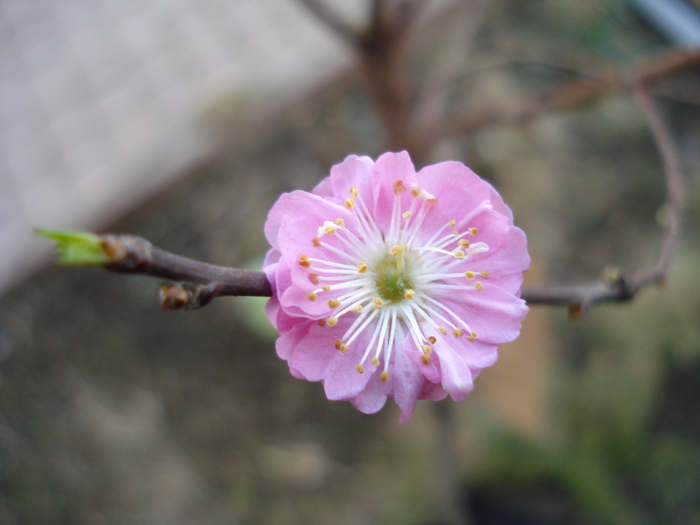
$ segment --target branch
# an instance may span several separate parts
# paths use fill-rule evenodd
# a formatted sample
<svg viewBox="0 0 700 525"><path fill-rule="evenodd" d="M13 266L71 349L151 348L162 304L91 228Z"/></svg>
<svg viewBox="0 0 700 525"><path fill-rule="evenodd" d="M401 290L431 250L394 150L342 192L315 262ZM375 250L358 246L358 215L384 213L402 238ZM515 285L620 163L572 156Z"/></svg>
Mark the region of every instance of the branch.
<svg viewBox="0 0 700 525"><path fill-rule="evenodd" d="M570 315L577 317L594 304L606 302L622 302L632 300L641 289L652 284L661 284L665 282L670 261L680 229L681 220L680 215L684 197L684 186L678 153L673 142L670 130L662 118L646 86L638 85L634 92L636 102L647 120L663 160L666 190L664 226L659 253L653 267L636 270L625 275L615 270L607 270L602 280L584 284L571 286L532 288L523 289L522 297L530 304L567 305Z"/></svg>
<svg viewBox="0 0 700 525"><path fill-rule="evenodd" d="M353 46L357 46L359 34L351 26L341 19L338 15L322 2L318 0L297 0L322 22L339 36Z"/></svg>
<svg viewBox="0 0 700 525"><path fill-rule="evenodd" d="M651 283L661 282L665 279L676 240L680 232L681 220L681 209L683 204L685 191L679 157L672 138L670 130L660 114L657 106L646 88L640 86L635 92L635 98L637 103L647 120L658 148L663 158L665 178L667 193L664 205L664 228L660 250L655 264L652 268L637 271L633 276L635 281L641 286Z"/></svg>
<svg viewBox="0 0 700 525"><path fill-rule="evenodd" d="M618 272L612 271L614 277L577 285L546 286L534 288L530 287L523 287L521 296L529 306L538 305L566 306L570 317L578 319L587 309L596 304L608 302L624 302L632 300L639 288L632 287L630 282Z"/></svg>
<svg viewBox="0 0 700 525"><path fill-rule="evenodd" d="M411 109L411 89L405 75L405 59L407 38L416 18L428 2L416 0L371 0L369 18L363 31L355 31L335 13L319 0L297 0L309 9L318 19L353 46L360 60L360 66L375 110L386 134L386 150L408 150L415 162L421 160L426 154L420 143L412 140L413 135L410 121Z"/></svg>
<svg viewBox="0 0 700 525"><path fill-rule="evenodd" d="M156 247L143 238L130 235L115 235L107 234L101 236L102 246L110 261L103 268L114 272L143 274L162 278L176 283L163 289L161 295L161 305L166 309L175 309L179 308L194 309L206 305L214 298L220 296L272 296L272 291L265 274L261 272L217 266L176 255ZM186 300L182 292L187 294Z"/></svg>
<svg viewBox="0 0 700 525"><path fill-rule="evenodd" d="M408 150L414 162L420 164L425 152L412 138L411 114L412 110L411 97L412 87L406 76L405 68L408 38L422 4L409 0L400 0L396 2L388 2L384 0L374 0L369 23L366 29L358 41L356 49L359 56L361 69L375 111L380 120L386 136L384 148L390 151Z"/></svg>
<svg viewBox="0 0 700 525"><path fill-rule="evenodd" d="M691 53L674 51L653 60L631 72L620 74L601 74L562 84L543 94L531 98L517 108L507 109L496 107L477 111L472 108L466 108L460 113L433 123L420 132L421 139L433 143L440 138L451 135L474 132L486 126L515 122L524 122L548 109L557 109L575 106L592 100L604 94L620 89L633 90L640 86L648 87L674 74L700 65L700 51Z"/></svg>

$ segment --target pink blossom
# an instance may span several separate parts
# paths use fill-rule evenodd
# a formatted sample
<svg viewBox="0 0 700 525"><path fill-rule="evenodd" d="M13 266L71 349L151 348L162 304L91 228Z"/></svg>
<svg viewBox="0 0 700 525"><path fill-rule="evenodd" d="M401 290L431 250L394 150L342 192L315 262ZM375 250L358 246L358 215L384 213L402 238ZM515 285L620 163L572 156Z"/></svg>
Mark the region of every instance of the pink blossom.
<svg viewBox="0 0 700 525"><path fill-rule="evenodd" d="M273 295L267 306L267 314L280 335L276 345L278 356L287 361L294 377L321 382L330 400L349 400L360 411L373 414L392 396L402 411L401 422L408 421L419 399L441 400L448 394L457 401L464 399L480 371L496 362L499 344L515 340L528 309L520 296L520 287L529 262L524 232L513 225L512 213L492 186L459 162L445 162L423 168L417 174L407 152L383 154L375 163L369 157L348 156L311 192L297 191L282 195L270 211L264 232L272 247L265 260L264 270L272 285Z"/></svg>

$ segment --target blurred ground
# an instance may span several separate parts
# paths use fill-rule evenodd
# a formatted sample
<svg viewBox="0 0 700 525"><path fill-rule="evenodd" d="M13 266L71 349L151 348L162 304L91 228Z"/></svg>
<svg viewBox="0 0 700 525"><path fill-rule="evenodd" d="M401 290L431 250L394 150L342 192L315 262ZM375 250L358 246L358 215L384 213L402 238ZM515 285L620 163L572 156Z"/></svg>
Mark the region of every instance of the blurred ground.
<svg viewBox="0 0 700 525"><path fill-rule="evenodd" d="M320 385L294 380L274 353L272 338L255 320L250 299L221 298L200 311L165 313L156 308L157 283L145 278L116 276L99 270L50 268L5 296L0 314L0 523L75 524L434 524L432 500L440 479L438 419L431 404L422 403L408 425L398 425L398 410L390 404L378 415L363 416L346 403L327 402ZM666 289L647 290L631 305L599 307L574 324L559 310L538 308L527 318L522 339L502 348L500 363L483 373L466 402L450 405L457 424L458 465L464 503L479 524L700 524L700 275L699 212L700 136L697 74L688 74L661 87L663 110L673 124L688 176L686 225ZM498 187L529 236L534 263L531 281L573 282L591 278L610 263L628 269L652 263L657 248L663 188L659 159L647 128L629 96L606 97L588 107L545 116L525 126L502 126L442 143L434 157L463 160ZM261 256L267 248L261 230L268 209L282 191L309 189L349 152L379 154L382 132L356 79L349 78L290 110L265 138L240 140L246 130L231 129L231 148L199 163L177 184L110 229L143 235L167 250L216 263L240 267ZM494 100L508 104L577 73L552 66L564 59L582 70L604 62L619 67L635 64L664 46L621 2L542 2L494 2L466 42L458 24L441 26L432 37L454 35L451 59L468 65L511 56L537 56L539 65L483 68L455 84L454 97L478 105ZM417 71L439 67L445 50L428 34L417 56Z"/></svg>

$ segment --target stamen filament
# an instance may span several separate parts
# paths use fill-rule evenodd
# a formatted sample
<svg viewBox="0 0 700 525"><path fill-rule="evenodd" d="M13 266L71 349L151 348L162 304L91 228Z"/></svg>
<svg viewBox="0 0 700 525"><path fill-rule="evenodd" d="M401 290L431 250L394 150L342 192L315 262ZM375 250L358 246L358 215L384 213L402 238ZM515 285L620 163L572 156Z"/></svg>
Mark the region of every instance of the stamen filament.
<svg viewBox="0 0 700 525"><path fill-rule="evenodd" d="M372 347L388 317L386 311L383 311L373 333L373 334L361 359L359 364L363 364L369 355L371 351Z"/></svg>
<svg viewBox="0 0 700 525"><path fill-rule="evenodd" d="M365 309L360 316L362 316L366 311L369 314L365 320L350 337L345 344L348 346L356 339L373 319L379 314L379 310L373 309ZM342 340L346 340L347 335L342 338Z"/></svg>
<svg viewBox="0 0 700 525"><path fill-rule="evenodd" d="M424 295L424 298L430 302L443 309L447 314L452 316L457 322L462 324L468 332L472 331L468 324L464 320L443 304L427 295Z"/></svg>

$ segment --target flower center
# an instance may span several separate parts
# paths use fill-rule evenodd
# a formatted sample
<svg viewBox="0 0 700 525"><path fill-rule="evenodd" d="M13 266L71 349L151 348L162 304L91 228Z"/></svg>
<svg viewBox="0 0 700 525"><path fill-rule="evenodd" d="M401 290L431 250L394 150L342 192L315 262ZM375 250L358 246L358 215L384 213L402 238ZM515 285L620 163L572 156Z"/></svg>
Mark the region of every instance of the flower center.
<svg viewBox="0 0 700 525"><path fill-rule="evenodd" d="M398 303L404 300L406 292L413 288L410 269L402 254L395 256L388 254L373 268L375 276L375 284L377 288L377 293L381 299L390 303Z"/></svg>

